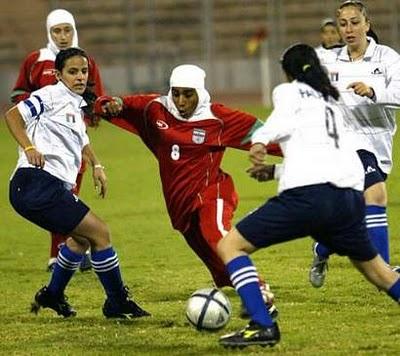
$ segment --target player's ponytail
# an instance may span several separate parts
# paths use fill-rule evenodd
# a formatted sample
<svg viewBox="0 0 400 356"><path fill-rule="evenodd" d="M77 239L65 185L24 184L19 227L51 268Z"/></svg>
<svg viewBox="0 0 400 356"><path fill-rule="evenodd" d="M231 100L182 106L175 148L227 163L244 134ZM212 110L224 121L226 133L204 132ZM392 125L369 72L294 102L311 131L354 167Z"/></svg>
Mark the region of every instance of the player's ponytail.
<svg viewBox="0 0 400 356"><path fill-rule="evenodd" d="M289 77L305 83L309 85L314 89L322 94L326 101L330 97L336 100L339 98L339 94L336 88L331 84L327 75L323 67L322 67L315 51L311 46L304 44L297 44L288 48L284 53L282 57L282 68Z"/></svg>

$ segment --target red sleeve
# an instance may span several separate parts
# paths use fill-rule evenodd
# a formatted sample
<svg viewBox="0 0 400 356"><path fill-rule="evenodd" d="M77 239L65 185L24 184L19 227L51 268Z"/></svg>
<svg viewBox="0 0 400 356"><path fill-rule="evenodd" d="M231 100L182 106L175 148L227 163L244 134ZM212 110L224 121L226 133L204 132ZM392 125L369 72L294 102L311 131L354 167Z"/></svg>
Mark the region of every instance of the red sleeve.
<svg viewBox="0 0 400 356"><path fill-rule="evenodd" d="M224 124L223 135L222 133L221 144L224 146L248 150L251 146L251 136L255 130L263 125L263 123L253 115L237 110L230 109L220 104L212 104L211 109L215 116L223 120ZM282 156L282 152L278 144L269 144L266 146L268 154L276 156Z"/></svg>
<svg viewBox="0 0 400 356"><path fill-rule="evenodd" d="M221 144L224 146L243 149L248 149L250 145L251 134L255 125L258 125L259 121L255 116L236 110L231 109L220 104L212 104L211 110L215 116L223 121L223 131L221 139Z"/></svg>
<svg viewBox="0 0 400 356"><path fill-rule="evenodd" d="M104 87L102 82L98 65L96 63L93 58L89 57L89 71L88 86L92 88L97 97L104 95L105 95Z"/></svg>
<svg viewBox="0 0 400 356"><path fill-rule="evenodd" d="M137 134L144 131L144 121L147 108L148 104L160 95L156 94L153 94L151 95L138 95L124 96L120 98L123 100L123 110L118 117L106 117L105 119L115 125L128 131L132 133ZM111 100L111 96L102 96L97 99L95 105L95 111L97 114L101 114L101 106L105 104L106 102Z"/></svg>
<svg viewBox="0 0 400 356"><path fill-rule="evenodd" d="M21 65L18 77L11 94L11 102L15 104L29 97L30 93L36 89L32 87L31 79L30 81L31 75L31 70L34 65L39 57L40 51L34 51L27 56Z"/></svg>
<svg viewBox="0 0 400 356"><path fill-rule="evenodd" d="M276 143L270 143L266 146L267 150L267 153L270 155L282 157L283 155L280 145Z"/></svg>

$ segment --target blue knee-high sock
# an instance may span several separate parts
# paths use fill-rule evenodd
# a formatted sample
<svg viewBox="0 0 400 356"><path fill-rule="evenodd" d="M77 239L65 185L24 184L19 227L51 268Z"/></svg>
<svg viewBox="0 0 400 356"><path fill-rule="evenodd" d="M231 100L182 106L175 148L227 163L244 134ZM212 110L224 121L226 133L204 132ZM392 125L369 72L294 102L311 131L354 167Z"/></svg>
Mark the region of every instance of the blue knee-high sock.
<svg viewBox="0 0 400 356"><path fill-rule="evenodd" d="M244 305L252 320L263 326L268 327L273 325L273 321L268 312L261 293L258 274L249 257L247 256L239 256L232 260L226 265L232 284L241 298Z"/></svg>
<svg viewBox="0 0 400 356"><path fill-rule="evenodd" d="M93 268L97 275L105 291L107 296L112 299L118 298L120 296L124 286L123 283L119 266L119 261L118 257L116 253L112 247L103 250L94 252L91 252L91 260Z"/></svg>
<svg viewBox="0 0 400 356"><path fill-rule="evenodd" d="M386 207L384 207L373 205L368 205L366 208L366 216L365 218L368 235L373 244L385 262L389 264L389 247L388 226L386 210Z"/></svg>
<svg viewBox="0 0 400 356"><path fill-rule="evenodd" d="M64 244L58 254L57 259L51 278L50 282L48 286L48 290L55 295L62 295L67 285L75 272L79 267L79 265L83 257L83 254L78 254L72 251Z"/></svg>
<svg viewBox="0 0 400 356"><path fill-rule="evenodd" d="M392 286L387 292L388 295L394 300L398 303L400 304L400 277Z"/></svg>
<svg viewBox="0 0 400 356"><path fill-rule="evenodd" d="M330 256L331 252L326 246L321 243L317 242L314 246L314 253L318 255L319 257L327 259Z"/></svg>

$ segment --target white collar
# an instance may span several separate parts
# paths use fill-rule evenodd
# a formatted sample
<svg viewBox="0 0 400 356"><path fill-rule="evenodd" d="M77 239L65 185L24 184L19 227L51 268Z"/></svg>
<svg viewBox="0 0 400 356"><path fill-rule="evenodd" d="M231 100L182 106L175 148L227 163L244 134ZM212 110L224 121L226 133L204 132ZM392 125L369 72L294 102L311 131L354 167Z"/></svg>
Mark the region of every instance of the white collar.
<svg viewBox="0 0 400 356"><path fill-rule="evenodd" d="M368 42L369 42L362 60L364 61L365 60L369 61L372 57L374 53L377 46L377 45L374 39L370 37L367 37ZM351 58L349 56L348 51L348 47L347 45L343 47L342 47L339 53L338 58L339 60L347 62L351 62Z"/></svg>
<svg viewBox="0 0 400 356"><path fill-rule="evenodd" d="M58 81L55 85L61 93L64 93L70 97L79 109L80 108L87 106L87 104L86 102L81 95L78 94L71 91L62 81Z"/></svg>

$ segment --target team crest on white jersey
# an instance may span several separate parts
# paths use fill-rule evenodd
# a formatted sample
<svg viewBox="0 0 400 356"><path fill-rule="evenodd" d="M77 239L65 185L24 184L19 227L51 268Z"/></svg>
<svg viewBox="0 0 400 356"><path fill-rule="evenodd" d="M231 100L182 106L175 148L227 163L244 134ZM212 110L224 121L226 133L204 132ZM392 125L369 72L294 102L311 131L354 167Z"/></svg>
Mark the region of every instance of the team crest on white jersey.
<svg viewBox="0 0 400 356"><path fill-rule="evenodd" d="M168 124L165 122L161 120L157 120L156 123L156 124L159 129L165 130L169 128Z"/></svg>
<svg viewBox="0 0 400 356"><path fill-rule="evenodd" d="M196 128L193 131L192 137L192 141L197 144L201 144L205 142L206 132L205 130Z"/></svg>

